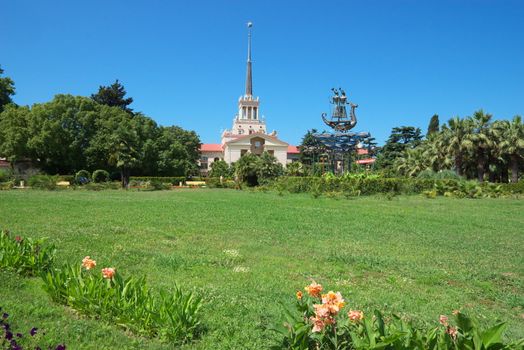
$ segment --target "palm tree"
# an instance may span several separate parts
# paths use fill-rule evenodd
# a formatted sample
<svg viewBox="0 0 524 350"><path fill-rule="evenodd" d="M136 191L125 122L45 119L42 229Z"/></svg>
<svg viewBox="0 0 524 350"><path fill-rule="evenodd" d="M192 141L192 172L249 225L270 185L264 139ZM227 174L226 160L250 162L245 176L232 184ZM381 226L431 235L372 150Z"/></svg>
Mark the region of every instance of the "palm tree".
<svg viewBox="0 0 524 350"><path fill-rule="evenodd" d="M500 144L501 153L509 158L509 160L511 171L511 182L515 183L518 182L519 163L524 157L524 125L521 116L515 116L512 121L501 121L499 124L502 134L502 141Z"/></svg>
<svg viewBox="0 0 524 350"><path fill-rule="evenodd" d="M409 177L415 176L422 171L431 168L428 159L424 155L424 145L420 145L414 148L406 150L403 156L396 159L394 163L394 166L397 171Z"/></svg>
<svg viewBox="0 0 524 350"><path fill-rule="evenodd" d="M458 117L454 117L448 121L448 124L443 125L442 129L444 141L443 142L446 152L452 156L454 160L455 170L458 176L463 176L463 169L464 159L467 154L467 152L471 150L473 145L469 137L472 130L472 124L470 119L461 119Z"/></svg>
<svg viewBox="0 0 524 350"><path fill-rule="evenodd" d="M473 148L473 157L475 158L476 164L478 181L483 183L488 153L494 143L493 141L495 129L491 128L491 123L492 115L484 113L483 110L475 111L472 119L471 120L473 129L471 134L466 137L472 142Z"/></svg>

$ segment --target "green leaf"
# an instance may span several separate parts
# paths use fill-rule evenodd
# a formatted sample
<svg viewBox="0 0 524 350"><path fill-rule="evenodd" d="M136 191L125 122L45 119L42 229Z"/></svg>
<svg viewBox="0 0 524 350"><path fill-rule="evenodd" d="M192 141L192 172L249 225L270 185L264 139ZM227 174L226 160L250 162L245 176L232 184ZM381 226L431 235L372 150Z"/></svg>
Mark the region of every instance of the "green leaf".
<svg viewBox="0 0 524 350"><path fill-rule="evenodd" d="M489 329L485 331L481 334L482 342L485 348L488 349L493 344L502 342L502 334L506 327L506 323L502 322Z"/></svg>

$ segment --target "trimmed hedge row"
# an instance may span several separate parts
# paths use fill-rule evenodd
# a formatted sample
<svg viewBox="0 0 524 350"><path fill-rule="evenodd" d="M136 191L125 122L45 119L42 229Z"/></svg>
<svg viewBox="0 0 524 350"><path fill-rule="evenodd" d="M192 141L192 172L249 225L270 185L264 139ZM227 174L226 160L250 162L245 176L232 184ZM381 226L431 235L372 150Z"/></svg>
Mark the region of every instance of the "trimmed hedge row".
<svg viewBox="0 0 524 350"><path fill-rule="evenodd" d="M274 182L272 186L280 192L285 191L292 193L327 193L331 192L352 193L360 195L368 195L384 193L399 194L417 194L432 190L437 186L447 187L451 188L455 187L459 187L463 180L445 179L447 180L431 179L393 178L351 178L335 177L331 178L319 177L281 177ZM511 194L512 193L524 194L524 181L514 184L479 184L482 188L488 190L494 186L499 187L500 192Z"/></svg>
<svg viewBox="0 0 524 350"><path fill-rule="evenodd" d="M186 181L186 177L185 176L173 177L162 177L142 176L131 176L129 181L134 181L132 180L143 182L149 181L154 182L166 183L170 183L173 185L179 185L180 182L184 183Z"/></svg>

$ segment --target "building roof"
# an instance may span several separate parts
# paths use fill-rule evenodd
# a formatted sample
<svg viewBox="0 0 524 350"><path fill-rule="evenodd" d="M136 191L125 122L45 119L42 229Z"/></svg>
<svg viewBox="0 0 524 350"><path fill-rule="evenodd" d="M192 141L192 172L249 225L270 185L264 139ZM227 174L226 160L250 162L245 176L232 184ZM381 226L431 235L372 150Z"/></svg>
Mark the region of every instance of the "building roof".
<svg viewBox="0 0 524 350"><path fill-rule="evenodd" d="M371 164L375 162L377 160L373 158L366 158L368 159L364 159L358 160L355 162L358 164Z"/></svg>
<svg viewBox="0 0 524 350"><path fill-rule="evenodd" d="M275 136L259 132L255 132L255 133L243 135L239 135L241 136L239 137L224 143L229 144L239 143L243 141L243 140L250 139L255 137L259 137L273 142L278 145L284 146L288 146L289 145L285 142L279 139Z"/></svg>
<svg viewBox="0 0 524 350"><path fill-rule="evenodd" d="M300 152L297 146L288 145L287 152L289 154L299 154Z"/></svg>
<svg viewBox="0 0 524 350"><path fill-rule="evenodd" d="M364 148L358 148L357 150L357 154L360 155L365 155L369 153L368 149Z"/></svg>
<svg viewBox="0 0 524 350"><path fill-rule="evenodd" d="M223 152L223 149L221 144L201 144L200 149L201 152Z"/></svg>

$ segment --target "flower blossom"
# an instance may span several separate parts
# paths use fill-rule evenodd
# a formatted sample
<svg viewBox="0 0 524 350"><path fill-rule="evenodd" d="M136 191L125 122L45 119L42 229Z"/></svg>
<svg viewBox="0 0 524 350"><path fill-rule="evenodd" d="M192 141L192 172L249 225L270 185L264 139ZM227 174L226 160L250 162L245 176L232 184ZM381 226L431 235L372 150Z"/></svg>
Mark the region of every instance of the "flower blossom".
<svg viewBox="0 0 524 350"><path fill-rule="evenodd" d="M323 289L321 285L316 283L315 281L311 281L313 282L308 286L305 287L306 292L311 296L314 297L319 297L322 290Z"/></svg>
<svg viewBox="0 0 524 350"><path fill-rule="evenodd" d="M362 311L356 310L351 310L348 312L348 316L351 321L359 321L363 319L364 317L364 315Z"/></svg>
<svg viewBox="0 0 524 350"><path fill-rule="evenodd" d="M455 327L448 326L446 330L446 333L450 335L452 337L450 338L456 339L458 331L457 330Z"/></svg>
<svg viewBox="0 0 524 350"><path fill-rule="evenodd" d="M323 294L322 297L322 303L327 306L328 309L331 314L336 315L345 304L345 302L340 292L334 293L333 291L329 291L327 294Z"/></svg>
<svg viewBox="0 0 524 350"><path fill-rule="evenodd" d="M89 270L95 267L96 265L96 261L91 259L90 256L86 256L82 261L82 266L88 270Z"/></svg>
<svg viewBox="0 0 524 350"><path fill-rule="evenodd" d="M448 317L444 315L440 315L439 320L439 321L442 325L446 326L448 325L447 320L448 322Z"/></svg>
<svg viewBox="0 0 524 350"><path fill-rule="evenodd" d="M302 299L303 295L303 294L301 291L297 291L296 296L297 299L300 300Z"/></svg>
<svg viewBox="0 0 524 350"><path fill-rule="evenodd" d="M102 272L103 278L108 279L112 279L116 272L117 271L113 268L105 268L101 270L103 271Z"/></svg>

